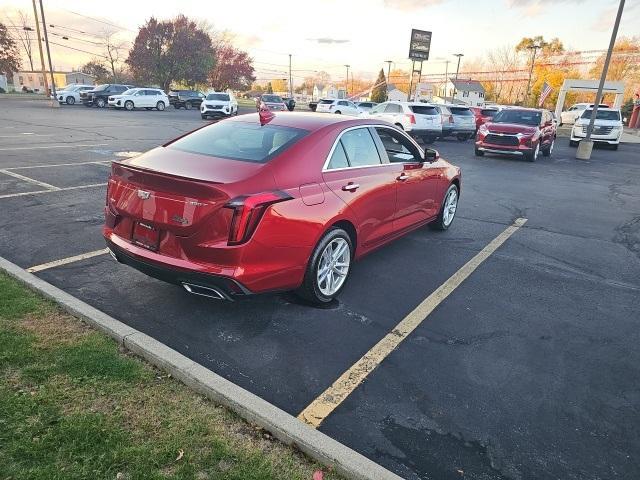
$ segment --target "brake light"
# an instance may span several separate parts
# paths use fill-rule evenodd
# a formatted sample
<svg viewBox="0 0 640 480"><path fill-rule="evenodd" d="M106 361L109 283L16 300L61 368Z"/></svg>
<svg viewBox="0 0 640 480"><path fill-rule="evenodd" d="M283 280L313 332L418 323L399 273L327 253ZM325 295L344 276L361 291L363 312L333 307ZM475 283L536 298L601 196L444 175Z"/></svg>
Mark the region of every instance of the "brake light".
<svg viewBox="0 0 640 480"><path fill-rule="evenodd" d="M236 245L244 243L249 240L255 231L257 226L268 207L276 203L292 199L293 197L282 191L272 191L246 196L239 196L229 201L224 207L233 209L233 214L230 227L228 245Z"/></svg>
<svg viewBox="0 0 640 480"><path fill-rule="evenodd" d="M450 115L448 116L449 120L448 120L450 124L454 123L454 120L452 115Z"/></svg>
<svg viewBox="0 0 640 480"><path fill-rule="evenodd" d="M405 116L408 118L411 124L416 124L416 122L415 115L411 114L406 114Z"/></svg>
<svg viewBox="0 0 640 480"><path fill-rule="evenodd" d="M333 104L329 106L329 109L333 109L335 105L334 106Z"/></svg>

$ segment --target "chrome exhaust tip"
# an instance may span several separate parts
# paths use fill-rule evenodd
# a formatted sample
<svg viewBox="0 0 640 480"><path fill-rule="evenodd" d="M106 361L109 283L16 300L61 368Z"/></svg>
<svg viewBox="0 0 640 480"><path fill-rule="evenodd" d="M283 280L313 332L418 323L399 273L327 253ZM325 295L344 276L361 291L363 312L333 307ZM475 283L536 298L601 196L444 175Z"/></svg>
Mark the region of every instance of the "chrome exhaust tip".
<svg viewBox="0 0 640 480"><path fill-rule="evenodd" d="M231 300L228 296L221 291L216 288L212 287L208 287L186 283L182 283L183 288L189 293L195 295L202 296L218 300Z"/></svg>

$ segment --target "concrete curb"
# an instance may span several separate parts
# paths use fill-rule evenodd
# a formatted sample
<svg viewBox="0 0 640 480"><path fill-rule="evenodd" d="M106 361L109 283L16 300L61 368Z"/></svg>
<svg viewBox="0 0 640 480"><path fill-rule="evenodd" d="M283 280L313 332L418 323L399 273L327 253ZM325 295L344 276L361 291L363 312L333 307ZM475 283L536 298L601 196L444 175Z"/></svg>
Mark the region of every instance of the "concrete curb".
<svg viewBox="0 0 640 480"><path fill-rule="evenodd" d="M402 480L400 477L330 437L310 427L301 421L257 396L207 369L151 337L128 326L30 273L0 256L0 268L4 271L30 288L59 304L63 309L112 337L126 348L145 359L150 363L164 370L194 390L239 414L242 418L267 430L282 442L294 446L323 465L332 467L337 473L354 480Z"/></svg>

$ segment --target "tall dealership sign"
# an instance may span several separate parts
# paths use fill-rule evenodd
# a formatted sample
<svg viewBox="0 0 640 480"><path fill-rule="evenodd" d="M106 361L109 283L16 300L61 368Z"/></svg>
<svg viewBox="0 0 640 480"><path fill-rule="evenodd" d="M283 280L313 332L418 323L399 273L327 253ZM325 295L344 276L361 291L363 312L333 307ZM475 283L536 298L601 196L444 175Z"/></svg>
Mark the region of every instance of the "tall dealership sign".
<svg viewBox="0 0 640 480"><path fill-rule="evenodd" d="M432 33L433 32L415 29L412 29L411 35L409 55L409 59L415 61L423 61L428 60L429 56Z"/></svg>
<svg viewBox="0 0 640 480"><path fill-rule="evenodd" d="M413 82L413 78L415 73L419 74L418 82L421 83L422 69L422 62L428 60L429 56L432 33L433 32L415 29L412 29L411 34L409 54L409 59L412 60L412 70L410 80L409 91L407 95L407 101L409 101L411 97ZM420 70L416 71L415 66L415 62L420 62Z"/></svg>

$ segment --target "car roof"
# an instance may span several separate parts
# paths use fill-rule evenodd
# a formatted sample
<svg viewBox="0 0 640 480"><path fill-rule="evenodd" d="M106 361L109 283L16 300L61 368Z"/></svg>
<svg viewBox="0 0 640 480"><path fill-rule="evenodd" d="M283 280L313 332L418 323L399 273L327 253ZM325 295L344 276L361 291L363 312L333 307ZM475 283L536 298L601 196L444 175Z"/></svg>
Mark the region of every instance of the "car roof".
<svg viewBox="0 0 640 480"><path fill-rule="evenodd" d="M362 119L355 117L347 117L339 115L331 115L319 113L301 112L273 112L273 118L267 124L272 125L303 129L313 131L329 126L342 123L346 126L369 125L373 124L388 125L386 122L368 118ZM251 113L230 118L224 121L252 123L259 123L259 117L258 113Z"/></svg>
<svg viewBox="0 0 640 480"><path fill-rule="evenodd" d="M617 112L621 110L619 108L605 107L598 107L598 111L615 111ZM592 110L591 105L586 109L588 109Z"/></svg>

